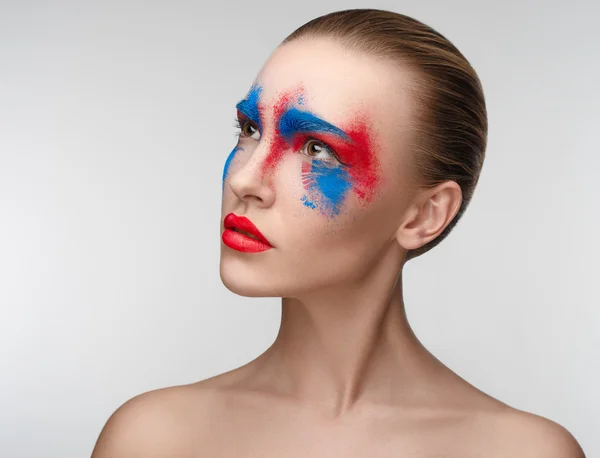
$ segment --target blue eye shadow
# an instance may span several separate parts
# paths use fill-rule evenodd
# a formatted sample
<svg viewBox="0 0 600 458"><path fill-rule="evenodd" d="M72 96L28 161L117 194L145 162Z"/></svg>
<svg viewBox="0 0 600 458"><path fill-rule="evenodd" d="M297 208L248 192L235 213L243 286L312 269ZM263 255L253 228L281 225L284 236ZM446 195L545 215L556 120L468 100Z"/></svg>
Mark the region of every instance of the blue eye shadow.
<svg viewBox="0 0 600 458"><path fill-rule="evenodd" d="M262 87L254 83L251 88L245 99L239 101L236 105L236 109L239 111L249 119L258 125L260 131L262 132L262 126L261 122L259 109L258 105L260 94L262 91Z"/></svg>
<svg viewBox="0 0 600 458"><path fill-rule="evenodd" d="M295 133L323 132L333 134L346 141L350 141L349 137L343 130L307 111L303 111L291 106L284 112L280 118L278 125L280 134L288 141L292 138Z"/></svg>

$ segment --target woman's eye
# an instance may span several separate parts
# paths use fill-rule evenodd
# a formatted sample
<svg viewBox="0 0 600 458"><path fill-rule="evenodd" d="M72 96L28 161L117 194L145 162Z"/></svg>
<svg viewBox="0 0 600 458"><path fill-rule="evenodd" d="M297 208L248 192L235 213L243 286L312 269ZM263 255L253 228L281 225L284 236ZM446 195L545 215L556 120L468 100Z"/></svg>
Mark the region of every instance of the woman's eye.
<svg viewBox="0 0 600 458"><path fill-rule="evenodd" d="M239 121L240 129L240 136L247 137L259 140L260 136L260 132L256 128L253 123L247 120Z"/></svg>
<svg viewBox="0 0 600 458"><path fill-rule="evenodd" d="M313 139L309 139L305 144L304 150L305 149L307 155L313 158L326 160L332 162L339 162L335 154L326 146L321 142Z"/></svg>

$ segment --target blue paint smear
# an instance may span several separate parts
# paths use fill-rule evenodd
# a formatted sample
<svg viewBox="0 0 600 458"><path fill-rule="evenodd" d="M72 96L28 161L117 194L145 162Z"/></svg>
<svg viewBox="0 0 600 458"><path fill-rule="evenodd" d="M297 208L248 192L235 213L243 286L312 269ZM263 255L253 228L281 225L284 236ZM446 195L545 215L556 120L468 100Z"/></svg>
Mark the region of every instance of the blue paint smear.
<svg viewBox="0 0 600 458"><path fill-rule="evenodd" d="M314 209L318 207L322 213L331 218L339 214L344 200L351 187L351 183L349 174L343 167L326 165L316 160L312 162L309 179L310 180L309 191L316 191L318 202L313 201L307 196L302 197L303 204Z"/></svg>
<svg viewBox="0 0 600 458"><path fill-rule="evenodd" d="M303 111L291 106L284 112L279 121L279 130L282 136L289 142L295 133L304 132L325 132L334 134L346 141L351 141L346 133L341 129L335 126L307 111Z"/></svg>
<svg viewBox="0 0 600 458"><path fill-rule="evenodd" d="M227 177L230 164L234 157L236 152L239 150L242 150L242 148L236 146L230 153L226 160L224 167L222 178L222 192L224 189L224 185L226 177Z"/></svg>
<svg viewBox="0 0 600 458"><path fill-rule="evenodd" d="M262 86L255 83L252 86L245 99L244 99L237 103L236 108L243 114L252 121L258 125L260 131L262 132L262 127L258 105L260 94L262 91Z"/></svg>
<svg viewBox="0 0 600 458"><path fill-rule="evenodd" d="M303 201L304 205L310 208L314 209L318 206L315 203L309 200L308 196L304 195L301 199Z"/></svg>

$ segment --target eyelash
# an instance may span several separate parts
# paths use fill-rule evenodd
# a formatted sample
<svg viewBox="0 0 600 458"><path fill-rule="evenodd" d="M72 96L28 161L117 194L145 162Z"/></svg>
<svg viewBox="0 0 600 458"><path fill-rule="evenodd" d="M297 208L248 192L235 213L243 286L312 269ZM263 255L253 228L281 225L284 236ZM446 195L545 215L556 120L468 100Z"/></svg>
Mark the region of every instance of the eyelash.
<svg viewBox="0 0 600 458"><path fill-rule="evenodd" d="M306 145L308 141L315 141L321 146L325 148L337 162L343 166L348 166L340 160L338 155L335 150L326 143L322 141L312 137L308 137L305 142L302 148ZM238 138L242 137L243 127L247 122L254 124L250 120L234 118L234 127L238 130L235 134ZM255 130L259 129L254 125Z"/></svg>

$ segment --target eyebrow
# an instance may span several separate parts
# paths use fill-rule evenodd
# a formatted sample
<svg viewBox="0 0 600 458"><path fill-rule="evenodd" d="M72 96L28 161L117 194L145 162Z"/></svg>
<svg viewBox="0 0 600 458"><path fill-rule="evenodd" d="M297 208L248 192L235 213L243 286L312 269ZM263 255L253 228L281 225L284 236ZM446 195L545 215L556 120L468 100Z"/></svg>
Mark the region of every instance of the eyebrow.
<svg viewBox="0 0 600 458"><path fill-rule="evenodd" d="M289 139L296 133L303 132L311 133L322 132L335 135L346 142L351 142L349 135L338 127L330 123L307 111L302 111L292 106L283 113L279 120L279 131L284 138Z"/></svg>
<svg viewBox="0 0 600 458"><path fill-rule="evenodd" d="M313 114L307 111L302 111L295 107L292 107L285 110L279 120L279 130L282 136L288 140L292 138L294 134L302 132L305 133L313 133L322 132L332 134L346 142L352 143L348 134L340 128ZM256 123L261 131L262 127L258 102L260 94L262 91L262 86L254 84L249 91L247 96L236 104L237 111L250 120Z"/></svg>
<svg viewBox="0 0 600 458"><path fill-rule="evenodd" d="M262 130L262 126L260 117L260 113L259 109L258 104L259 97L262 90L262 86L254 84L251 88L248 94L244 99L239 101L236 105L236 109L242 114L250 120L254 122L258 125L260 130Z"/></svg>

